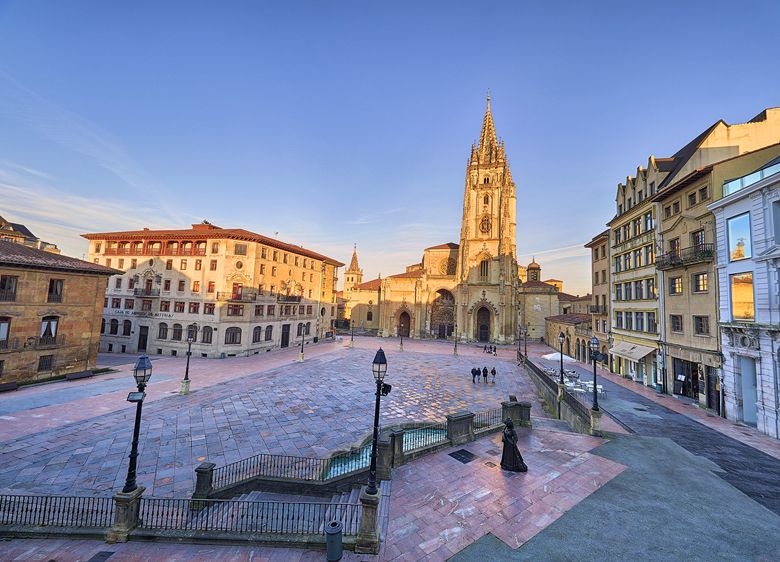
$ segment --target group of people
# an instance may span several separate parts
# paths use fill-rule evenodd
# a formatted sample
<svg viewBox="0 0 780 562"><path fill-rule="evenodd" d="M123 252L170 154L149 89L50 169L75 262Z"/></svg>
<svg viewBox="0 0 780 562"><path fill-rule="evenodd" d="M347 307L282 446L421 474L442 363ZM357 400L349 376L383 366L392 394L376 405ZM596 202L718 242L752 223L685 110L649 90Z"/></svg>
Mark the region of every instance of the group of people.
<svg viewBox="0 0 780 562"><path fill-rule="evenodd" d="M496 350L496 346L492 345L484 345L483 349L483 353L490 353L495 356L497 354Z"/></svg>
<svg viewBox="0 0 780 562"><path fill-rule="evenodd" d="M492 377L492 383L495 384L496 370L494 366L489 372L486 366L481 369L476 367L472 368L471 372L472 376L472 382L475 384L481 375L486 385L488 382L488 375L490 374Z"/></svg>

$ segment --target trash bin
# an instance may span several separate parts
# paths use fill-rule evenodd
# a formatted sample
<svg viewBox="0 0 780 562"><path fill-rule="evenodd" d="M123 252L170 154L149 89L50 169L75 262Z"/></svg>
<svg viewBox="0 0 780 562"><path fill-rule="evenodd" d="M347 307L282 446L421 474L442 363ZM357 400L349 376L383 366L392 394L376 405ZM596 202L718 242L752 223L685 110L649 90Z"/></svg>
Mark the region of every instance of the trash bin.
<svg viewBox="0 0 780 562"><path fill-rule="evenodd" d="M335 562L341 560L343 554L342 535L343 526L341 522L334 520L327 524L325 528L326 538L326 558L328 562Z"/></svg>

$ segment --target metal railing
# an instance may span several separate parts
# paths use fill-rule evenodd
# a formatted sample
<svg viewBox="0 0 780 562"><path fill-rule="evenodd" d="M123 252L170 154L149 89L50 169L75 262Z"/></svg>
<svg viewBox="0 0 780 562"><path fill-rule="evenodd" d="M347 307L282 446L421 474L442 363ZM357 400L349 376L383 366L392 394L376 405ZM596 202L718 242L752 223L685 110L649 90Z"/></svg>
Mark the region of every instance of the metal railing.
<svg viewBox="0 0 780 562"><path fill-rule="evenodd" d="M160 288L134 288L134 296L139 297L156 297L160 296Z"/></svg>
<svg viewBox="0 0 780 562"><path fill-rule="evenodd" d="M593 314L606 314L607 312L606 308L608 308L604 305L590 305L589 308L589 312Z"/></svg>
<svg viewBox="0 0 780 562"><path fill-rule="evenodd" d="M477 430L487 429L504 425L502 417L503 412L502 408L493 409L477 412L474 415L474 429Z"/></svg>
<svg viewBox="0 0 780 562"><path fill-rule="evenodd" d="M0 301L12 302L16 300L16 290L14 289L12 290L4 289L0 291Z"/></svg>
<svg viewBox="0 0 780 562"><path fill-rule="evenodd" d="M55 336L43 336L35 337L33 343L33 347L37 349L55 347L59 346L64 345L65 339L65 335L57 335Z"/></svg>
<svg viewBox="0 0 780 562"><path fill-rule="evenodd" d="M217 292L216 297L216 301L243 302L255 302L257 295L257 290L252 288L243 288L241 292Z"/></svg>
<svg viewBox="0 0 780 562"><path fill-rule="evenodd" d="M47 302L50 303L61 303L63 299L63 297L62 293L48 293L47 296Z"/></svg>
<svg viewBox="0 0 780 562"><path fill-rule="evenodd" d="M58 496L10 495L0 495L0 525L29 526L109 528L113 525L115 504L112 497Z"/></svg>
<svg viewBox="0 0 780 562"><path fill-rule="evenodd" d="M664 270L691 264L713 260L715 257L715 251L714 244L710 243L708 244L701 244L680 250L666 253L656 257L656 268L660 270Z"/></svg>
<svg viewBox="0 0 780 562"><path fill-rule="evenodd" d="M14 337L15 338L8 338L0 341L0 352L11 351L17 350L19 342L18 338Z"/></svg>
<svg viewBox="0 0 780 562"><path fill-rule="evenodd" d="M302 296L290 295L278 294L277 297L278 302L283 303L300 303L302 299Z"/></svg>
<svg viewBox="0 0 780 562"><path fill-rule="evenodd" d="M553 392L557 394L558 390L558 385L557 381L552 379L548 374L543 371L534 363L530 361L526 361L526 367L532 370L542 382L550 388Z"/></svg>
<svg viewBox="0 0 780 562"><path fill-rule="evenodd" d="M430 447L448 440L447 429L447 422L437 422L416 427L405 429L403 437L403 451L405 452Z"/></svg>
<svg viewBox="0 0 780 562"><path fill-rule="evenodd" d="M191 248L187 249L183 248L157 248L147 247L145 248L107 248L101 253L108 256L119 255L129 255L134 256L151 255L174 256L180 255L183 256L206 256L206 248Z"/></svg>
<svg viewBox="0 0 780 562"><path fill-rule="evenodd" d="M241 500L198 500L163 498L141 498L139 528L159 530L237 532L246 533L283 534L324 534L325 524L337 519L343 523L343 536L354 536L358 534L363 505L346 503L340 504L300 502L247 501Z"/></svg>

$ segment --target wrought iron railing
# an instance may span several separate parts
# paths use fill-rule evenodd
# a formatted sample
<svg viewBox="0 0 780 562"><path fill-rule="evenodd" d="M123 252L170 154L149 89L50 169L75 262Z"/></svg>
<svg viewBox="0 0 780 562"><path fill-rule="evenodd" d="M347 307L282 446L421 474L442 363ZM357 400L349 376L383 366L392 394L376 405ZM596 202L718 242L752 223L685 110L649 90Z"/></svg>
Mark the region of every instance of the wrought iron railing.
<svg viewBox="0 0 780 562"><path fill-rule="evenodd" d="M589 308L589 312L595 314L606 314L607 312L606 308L608 308L604 305L590 305Z"/></svg>
<svg viewBox="0 0 780 562"><path fill-rule="evenodd" d="M342 521L344 536L354 536L358 534L363 505L345 503L341 504L323 503L228 500L198 500L163 498L141 498L140 503L140 515L139 528L160 530L233 532L296 535L324 534L325 525L334 520Z"/></svg>
<svg viewBox="0 0 780 562"><path fill-rule="evenodd" d="M43 336L35 337L33 343L33 347L37 349L55 347L59 346L64 345L65 339L65 335L57 335L55 336Z"/></svg>
<svg viewBox="0 0 780 562"><path fill-rule="evenodd" d="M255 302L257 295L257 290L252 288L243 288L241 292L217 292L216 297L217 301L242 302Z"/></svg>
<svg viewBox="0 0 780 562"><path fill-rule="evenodd" d="M0 352L10 351L14 351L18 349L19 342L18 338L14 337L15 338L8 338L0 341Z"/></svg>
<svg viewBox="0 0 780 562"><path fill-rule="evenodd" d="M502 408L493 409L477 412L474 415L474 427L475 431L483 430L498 427L504 424L502 417L503 412Z"/></svg>
<svg viewBox="0 0 780 562"><path fill-rule="evenodd" d="M710 261L715 258L715 248L713 243L701 244L680 250L666 253L656 257L656 268L660 270L664 270L700 262Z"/></svg>
<svg viewBox="0 0 780 562"><path fill-rule="evenodd" d="M447 429L447 422L437 422L415 427L405 429L403 437L403 448L404 452L430 447L448 440Z"/></svg>
<svg viewBox="0 0 780 562"><path fill-rule="evenodd" d="M4 289L0 291L0 301L12 302L16 300L16 290L14 289L12 290Z"/></svg>
<svg viewBox="0 0 780 562"><path fill-rule="evenodd" d="M160 288L134 288L134 296L139 297L155 297L160 296Z"/></svg>
<svg viewBox="0 0 780 562"><path fill-rule="evenodd" d="M300 303L302 299L302 296L290 295L280 294L276 296L279 303Z"/></svg>
<svg viewBox="0 0 780 562"><path fill-rule="evenodd" d="M47 296L47 302L50 303L61 303L63 299L63 297L62 293L48 293Z"/></svg>
<svg viewBox="0 0 780 562"><path fill-rule="evenodd" d="M47 527L107 528L112 527L114 520L114 500L110 497L62 496L8 495L0 495L0 525Z"/></svg>

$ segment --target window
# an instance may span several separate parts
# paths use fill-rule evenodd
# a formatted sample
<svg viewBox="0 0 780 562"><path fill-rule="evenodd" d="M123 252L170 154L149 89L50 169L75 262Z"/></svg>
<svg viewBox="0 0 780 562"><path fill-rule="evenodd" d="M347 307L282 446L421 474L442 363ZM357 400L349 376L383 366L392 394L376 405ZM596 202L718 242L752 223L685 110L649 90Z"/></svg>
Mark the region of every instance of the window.
<svg viewBox="0 0 780 562"><path fill-rule="evenodd" d="M615 287L615 300L619 301L623 300L622 285L623 284L616 284Z"/></svg>
<svg viewBox="0 0 780 562"><path fill-rule="evenodd" d="M117 309L121 308L121 299L119 298L112 298L111 301L111 308L113 309Z"/></svg>
<svg viewBox="0 0 780 562"><path fill-rule="evenodd" d="M650 231L654 229L654 223L653 221L652 212L648 212L644 214L643 218L644 226L644 230L645 232Z"/></svg>
<svg viewBox="0 0 780 562"><path fill-rule="evenodd" d="M672 314L674 315L670 315L670 328L672 332L681 333L683 332L683 328L682 315Z"/></svg>
<svg viewBox="0 0 780 562"><path fill-rule="evenodd" d="M261 342L262 338L262 329L260 326L256 326L253 330L253 336L252 340L254 344L255 343Z"/></svg>
<svg viewBox="0 0 780 562"><path fill-rule="evenodd" d="M122 279L123 278L119 277L115 279L115 288L117 289L121 289L122 285Z"/></svg>
<svg viewBox="0 0 780 562"><path fill-rule="evenodd" d="M111 258L107 258L106 261L106 267L111 267L112 260Z"/></svg>
<svg viewBox="0 0 780 562"><path fill-rule="evenodd" d="M217 269L217 260L210 260L210 266L209 264L210 270L211 271L216 271Z"/></svg>
<svg viewBox="0 0 780 562"><path fill-rule="evenodd" d="M627 253L623 255L623 266L624 270L628 270L631 269L631 253Z"/></svg>
<svg viewBox="0 0 780 562"><path fill-rule="evenodd" d="M273 327L271 326L267 326L265 330L265 341L271 341L273 336Z"/></svg>
<svg viewBox="0 0 780 562"><path fill-rule="evenodd" d="M277 273L277 267L275 266L274 265L271 269L271 275L272 277L276 277Z"/></svg>
<svg viewBox="0 0 780 562"><path fill-rule="evenodd" d="M264 316L264 305L256 305L255 308L255 316Z"/></svg>
<svg viewBox="0 0 780 562"><path fill-rule="evenodd" d="M185 309L185 302L183 301L175 301L174 308L174 312L179 313L183 313Z"/></svg>
<svg viewBox="0 0 780 562"><path fill-rule="evenodd" d="M671 206L667 206L665 207L664 208L664 218L670 218L672 213L671 208Z"/></svg>
<svg viewBox="0 0 780 562"><path fill-rule="evenodd" d="M247 245L245 244L238 244L238 243L234 245L234 254L237 255L246 255L247 253Z"/></svg>
<svg viewBox="0 0 780 562"><path fill-rule="evenodd" d="M601 283L604 284L607 282L607 277L606 270L602 270L601 273Z"/></svg>
<svg viewBox="0 0 780 562"><path fill-rule="evenodd" d="M123 331L122 335L125 336L130 336L131 334L132 328L132 324L130 320L124 320L123 323Z"/></svg>
<svg viewBox="0 0 780 562"><path fill-rule="evenodd" d="M158 327L158 339L162 340L167 339L168 335L168 327L167 323L160 323Z"/></svg>
<svg viewBox="0 0 780 562"><path fill-rule="evenodd" d="M262 283L258 285L258 293L259 295L263 295L265 290L265 287Z"/></svg>
<svg viewBox="0 0 780 562"><path fill-rule="evenodd" d="M698 193L699 191L699 202L704 201L708 199L709 197L708 188L709 187L706 186L699 188Z"/></svg>
<svg viewBox="0 0 780 562"><path fill-rule="evenodd" d="M191 314L197 314L199 313L199 309L200 303L198 302L191 302L189 303L188 312Z"/></svg>
<svg viewBox="0 0 780 562"><path fill-rule="evenodd" d="M134 278L130 277L129 279L128 277L128 289L132 290L135 286L135 282Z"/></svg>
<svg viewBox="0 0 780 562"><path fill-rule="evenodd" d="M305 325L304 330L305 335L310 335L311 329L311 322L307 322Z"/></svg>
<svg viewBox="0 0 780 562"><path fill-rule="evenodd" d="M278 252L277 250L273 250L272 255L272 259L274 262L278 262Z"/></svg>
<svg viewBox="0 0 780 562"><path fill-rule="evenodd" d="M617 244L621 242L621 230L618 228L613 231L613 237L615 241L616 245Z"/></svg>
<svg viewBox="0 0 780 562"><path fill-rule="evenodd" d="M626 312L624 316L625 329L629 330L633 330L633 316L631 312Z"/></svg>
<svg viewBox="0 0 780 562"><path fill-rule="evenodd" d="M243 316L244 310L244 306L235 304L229 304L227 308L227 316Z"/></svg>
<svg viewBox="0 0 780 562"><path fill-rule="evenodd" d="M669 279L669 295L677 295L682 294L683 290L682 281L682 277L674 277Z"/></svg>
<svg viewBox="0 0 780 562"><path fill-rule="evenodd" d="M118 333L119 327L119 323L117 319L111 319L109 325L109 334L112 335L117 335Z"/></svg>
<svg viewBox="0 0 780 562"><path fill-rule="evenodd" d="M198 341L197 340L198 329L197 325L193 323L193 324L188 325L187 329L188 341L190 338L194 342Z"/></svg>
<svg viewBox="0 0 780 562"><path fill-rule="evenodd" d="M633 300L632 293L632 286L630 282L626 282L628 283L624 283L624 294L625 300Z"/></svg>
<svg viewBox="0 0 780 562"><path fill-rule="evenodd" d="M204 314L211 315L215 314L215 304L213 303L204 303Z"/></svg>
<svg viewBox="0 0 780 562"><path fill-rule="evenodd" d="M161 300L160 303L160 311L163 312L168 312L170 309L170 301L166 300Z"/></svg>
<svg viewBox="0 0 780 562"><path fill-rule="evenodd" d="M305 306L304 305L300 305L298 308L298 313L299 315L303 315L305 310Z"/></svg>
<svg viewBox="0 0 780 562"><path fill-rule="evenodd" d="M260 267L260 271L259 269L260 274L265 274L266 270L266 268L265 264L261 264Z"/></svg>
<svg viewBox="0 0 780 562"><path fill-rule="evenodd" d="M105 331L106 323L105 318L101 318L101 322L100 333L104 335ZM2 341L2 327L0 327L0 341ZM2 319L0 319L0 322L2 322Z"/></svg>
<svg viewBox="0 0 780 562"><path fill-rule="evenodd" d="M645 330L644 325L644 312L636 312L635 315L635 329L638 331L643 331Z"/></svg>
<svg viewBox="0 0 780 562"><path fill-rule="evenodd" d="M0 317L0 349L8 349L9 345L9 339L11 317ZM101 328L101 333L103 331Z"/></svg>
<svg viewBox="0 0 780 562"><path fill-rule="evenodd" d="M145 299L143 300L142 301L142 311L151 311L152 309L152 300L150 299Z"/></svg>
<svg viewBox="0 0 780 562"><path fill-rule="evenodd" d="M195 261L195 269L196 271L200 271L202 268L202 260L198 259L196 260Z"/></svg>
<svg viewBox="0 0 780 562"><path fill-rule="evenodd" d="M275 305L267 305L266 314L268 316L274 316L275 314Z"/></svg>
<svg viewBox="0 0 780 562"><path fill-rule="evenodd" d="M616 256L614 259L614 266L615 272L621 272L622 270L622 261L620 256Z"/></svg>
<svg viewBox="0 0 780 562"><path fill-rule="evenodd" d="M633 255L634 263L634 267L640 267L643 265L642 260L642 250L639 249L634 251Z"/></svg>
<svg viewBox="0 0 780 562"><path fill-rule="evenodd" d="M64 281L61 279L50 279L48 291L47 302L51 302L58 303L62 302L63 288ZM120 280L120 288L121 286L121 278Z"/></svg>
<svg viewBox="0 0 780 562"><path fill-rule="evenodd" d="M99 258L93 258L93 263L98 264L99 264Z"/></svg>
<svg viewBox="0 0 780 562"><path fill-rule="evenodd" d="M172 335L171 339L177 341L181 341L183 332L182 324L173 324Z"/></svg>
<svg viewBox="0 0 780 562"><path fill-rule="evenodd" d="M371 311L367 311L367 321L372 321L373 319L373 312Z"/></svg>
<svg viewBox="0 0 780 562"><path fill-rule="evenodd" d="M704 230L700 229L691 233L691 241L693 247L701 249L705 243L705 239Z"/></svg>
<svg viewBox="0 0 780 562"><path fill-rule="evenodd" d="M178 280L177 291L179 292L183 292L185 289L185 282L184 280L180 280L179 282Z"/></svg>
<svg viewBox="0 0 780 562"><path fill-rule="evenodd" d="M641 218L637 218L632 221L633 232L633 236L637 236L641 234L642 220Z"/></svg>
<svg viewBox="0 0 780 562"><path fill-rule="evenodd" d="M654 254L652 245L648 245L644 247L644 259L645 265L652 265L654 262Z"/></svg>
<svg viewBox="0 0 780 562"><path fill-rule="evenodd" d="M695 191L688 194L688 206L689 208L695 206L697 202L697 196Z"/></svg>
<svg viewBox="0 0 780 562"><path fill-rule="evenodd" d="M484 281L488 279L489 271L489 262L487 259L483 259L480 263L480 279Z"/></svg>
<svg viewBox="0 0 780 562"><path fill-rule="evenodd" d="M623 212L623 204L621 203L622 204L618 204L618 214L622 214Z"/></svg>
<svg viewBox="0 0 780 562"><path fill-rule="evenodd" d="M219 253L219 243L217 242L212 242L211 247L211 253Z"/></svg>
<svg viewBox="0 0 780 562"><path fill-rule="evenodd" d="M204 326L201 331L201 343L206 344L211 344L213 339L213 329L209 326Z"/></svg>
<svg viewBox="0 0 780 562"><path fill-rule="evenodd" d="M737 261L750 258L752 255L750 225L750 213L746 213L727 219L727 230L729 249L729 257L730 261Z"/></svg>
<svg viewBox="0 0 780 562"><path fill-rule="evenodd" d="M606 245L602 245L601 248L601 257L602 259L606 257Z"/></svg>
<svg viewBox="0 0 780 562"><path fill-rule="evenodd" d="M137 259L133 258L132 260L131 258L131 263L130 268L133 269L137 267Z"/></svg>
<svg viewBox="0 0 780 562"><path fill-rule="evenodd" d="M730 276L732 320L755 320L754 304L753 277L753 272L735 274Z"/></svg>
<svg viewBox="0 0 780 562"><path fill-rule="evenodd" d="M708 292L708 273L698 273L692 275L692 288L693 292L697 293Z"/></svg>
<svg viewBox="0 0 780 562"><path fill-rule="evenodd" d="M120 258L119 260L118 258L118 267L119 269L123 269L124 265L124 259Z"/></svg>
<svg viewBox="0 0 780 562"><path fill-rule="evenodd" d="M697 335L710 335L709 320L709 316L693 316L694 332Z"/></svg>
<svg viewBox="0 0 780 562"><path fill-rule="evenodd" d="M128 299L130 298L124 300L124 308L128 310L133 310L134 308L134 299Z"/></svg>
<svg viewBox="0 0 780 562"><path fill-rule="evenodd" d="M192 292L195 293L199 293L200 291L200 281L193 281L192 288Z"/></svg>
<svg viewBox="0 0 780 562"><path fill-rule="evenodd" d="M261 250L261 258L263 259L267 259L267 249L266 247L262 247Z"/></svg>
<svg viewBox="0 0 780 562"><path fill-rule="evenodd" d="M634 295L635 299L640 300L644 298L643 290L644 284L642 280L639 280L634 282Z"/></svg>
<svg viewBox="0 0 780 562"><path fill-rule="evenodd" d="M622 328L623 326L623 313L619 311L615 313L615 327L618 328Z"/></svg>
<svg viewBox="0 0 780 562"><path fill-rule="evenodd" d="M49 371L53 370L53 361L54 355L46 355L44 356L40 356L38 366L38 372Z"/></svg>
<svg viewBox="0 0 780 562"><path fill-rule="evenodd" d="M215 291L215 282L211 281L209 281L207 287L207 292L210 293L214 293Z"/></svg>
<svg viewBox="0 0 780 562"><path fill-rule="evenodd" d="M241 329L237 327L231 327L226 329L225 336L225 344L231 345L240 344L241 342Z"/></svg>
<svg viewBox="0 0 780 562"><path fill-rule="evenodd" d="M312 305L307 305L306 310L306 314L308 315L312 315L313 311L313 309Z"/></svg>
<svg viewBox="0 0 780 562"><path fill-rule="evenodd" d="M775 244L780 245L780 201L774 201L772 205L772 213L774 230L774 234Z"/></svg>
<svg viewBox="0 0 780 562"><path fill-rule="evenodd" d="M171 285L171 281L170 279L166 279L163 283L163 290L166 291L170 291Z"/></svg>
<svg viewBox="0 0 780 562"><path fill-rule="evenodd" d="M645 286L645 298L650 299L655 299L656 297L654 278L649 278L644 280Z"/></svg>
<svg viewBox="0 0 780 562"><path fill-rule="evenodd" d="M182 259L181 261L180 259L180 269L181 271L185 271L187 268L187 261L186 259Z"/></svg>
<svg viewBox="0 0 780 562"><path fill-rule="evenodd" d="M647 332L653 333L657 333L657 328L655 316L655 312L647 312Z"/></svg>
<svg viewBox="0 0 780 562"><path fill-rule="evenodd" d="M298 336L302 336L303 332L303 324L298 322L296 335Z"/></svg>
<svg viewBox="0 0 780 562"><path fill-rule="evenodd" d="M166 259L166 270L172 270L173 261L172 259L168 259L167 261Z"/></svg>
<svg viewBox="0 0 780 562"><path fill-rule="evenodd" d="M677 214L680 213L681 208L681 204L679 200L675 201L672 205L672 210L673 214Z"/></svg>
<svg viewBox="0 0 780 562"><path fill-rule="evenodd" d="M679 255L680 251L680 242L679 238L676 238L669 241L669 253L670 255L675 256Z"/></svg>

